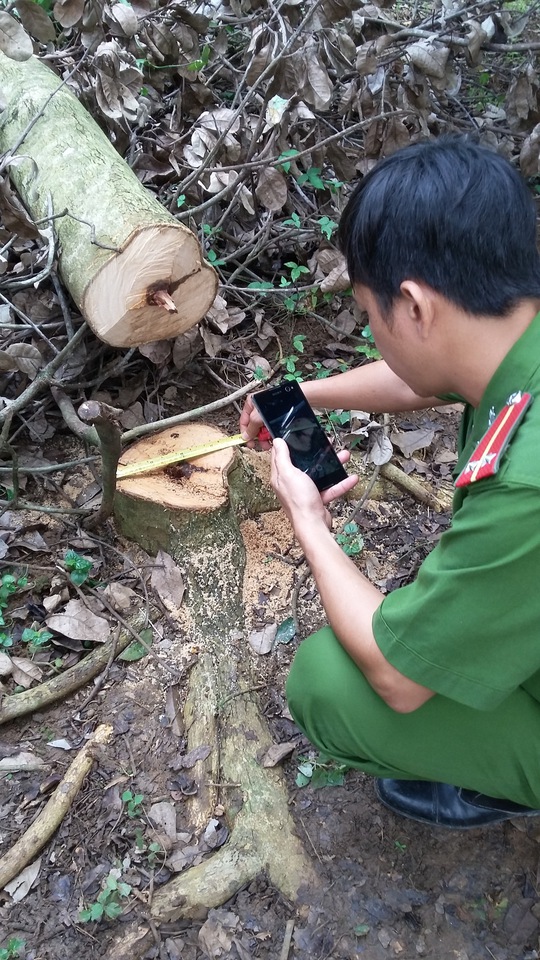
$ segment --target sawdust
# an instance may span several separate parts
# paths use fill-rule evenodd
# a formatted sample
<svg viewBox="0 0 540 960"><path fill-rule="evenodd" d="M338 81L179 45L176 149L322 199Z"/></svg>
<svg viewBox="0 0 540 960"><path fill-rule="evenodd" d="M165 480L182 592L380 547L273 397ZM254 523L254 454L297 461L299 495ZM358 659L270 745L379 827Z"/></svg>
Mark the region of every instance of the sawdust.
<svg viewBox="0 0 540 960"><path fill-rule="evenodd" d="M289 522L282 510L263 514L255 520L248 520L241 524L241 532L246 552L246 563L243 587L243 602L246 619L246 629L250 628L256 620L266 622L279 621L282 611L289 606L296 568L296 562L301 556L301 551L296 542Z"/></svg>

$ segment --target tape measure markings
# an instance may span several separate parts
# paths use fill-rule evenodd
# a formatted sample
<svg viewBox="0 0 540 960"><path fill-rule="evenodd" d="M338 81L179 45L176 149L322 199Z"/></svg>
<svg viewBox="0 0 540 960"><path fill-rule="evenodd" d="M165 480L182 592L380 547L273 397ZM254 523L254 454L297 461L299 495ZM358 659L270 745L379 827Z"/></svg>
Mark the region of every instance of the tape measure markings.
<svg viewBox="0 0 540 960"><path fill-rule="evenodd" d="M117 470L117 480L127 479L133 476L154 472L168 466L187 460L191 460L229 447L242 445L247 442L240 433L231 437L226 437L188 448L136 463L119 466Z"/></svg>

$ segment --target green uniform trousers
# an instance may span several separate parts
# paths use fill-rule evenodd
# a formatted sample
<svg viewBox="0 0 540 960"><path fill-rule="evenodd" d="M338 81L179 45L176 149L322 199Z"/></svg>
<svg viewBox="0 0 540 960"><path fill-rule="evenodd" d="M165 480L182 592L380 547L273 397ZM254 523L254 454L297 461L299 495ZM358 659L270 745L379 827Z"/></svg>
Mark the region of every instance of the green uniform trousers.
<svg viewBox="0 0 540 960"><path fill-rule="evenodd" d="M520 687L493 710L481 712L437 694L413 713L405 714L396 713L381 699L343 648L330 628L325 627L302 642L295 657L287 683L287 698L293 719L318 749L330 757L377 777L439 781L475 790L493 797L504 798L535 808L540 808L540 703Z"/></svg>

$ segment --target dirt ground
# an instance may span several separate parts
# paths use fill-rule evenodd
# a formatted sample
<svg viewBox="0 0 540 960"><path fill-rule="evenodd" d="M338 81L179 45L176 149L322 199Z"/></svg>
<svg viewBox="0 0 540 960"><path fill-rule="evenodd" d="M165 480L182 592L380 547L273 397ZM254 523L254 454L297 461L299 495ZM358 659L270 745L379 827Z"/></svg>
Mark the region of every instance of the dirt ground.
<svg viewBox="0 0 540 960"><path fill-rule="evenodd" d="M238 642L275 742L296 745L283 764L296 830L317 870L318 885L305 891L297 904L289 902L261 875L205 919L156 926L145 960L202 960L208 958L288 960L338 960L429 957L435 960L532 960L539 957L540 901L538 885L539 849L532 829L527 835L511 823L463 834L431 829L394 816L378 804L370 779L357 771L347 771L342 786L297 786L298 765L316 757L289 717L282 690L298 638L275 644L267 654L256 654L248 640L264 624L280 624L291 616L291 595L299 575L298 552L284 518L278 512L247 523L248 569L244 589L246 620L244 635ZM98 722L111 722L114 732L57 833L43 850L34 883L19 901L4 891L0 896L0 946L12 938L25 942L17 955L28 960L91 960L102 957L132 921L143 921L153 894L175 872L207 858L227 837L224 799L212 828L202 838L193 834L190 822L191 771L178 761L186 752L181 722L182 683L198 653L191 636L182 630L182 621L158 602L152 655L131 663L112 663L101 689L92 697L90 685L56 705L1 728L0 755L5 758L27 750L47 762L45 770L0 775L0 854L4 855L40 811L59 777ZM450 520L405 496L391 499L369 499L359 519L365 546L358 562L385 591L408 581ZM134 588L142 602L141 577L147 582L154 561L111 529L102 547L100 576ZM429 412L423 417L438 427L423 471L433 483L446 478L452 465L456 412ZM82 922L79 912L95 902L111 869L131 888L116 919ZM302 637L324 621L312 583L307 579L298 594L298 612ZM52 520L43 533L51 549L85 542L78 532ZM174 858L160 846L167 816L173 815ZM40 603L37 570L29 567L32 586L25 605ZM225 429L235 429L234 414L216 418ZM51 566L52 560L33 555L30 562ZM131 790L132 808L121 795ZM400 419L400 429L415 425Z"/></svg>

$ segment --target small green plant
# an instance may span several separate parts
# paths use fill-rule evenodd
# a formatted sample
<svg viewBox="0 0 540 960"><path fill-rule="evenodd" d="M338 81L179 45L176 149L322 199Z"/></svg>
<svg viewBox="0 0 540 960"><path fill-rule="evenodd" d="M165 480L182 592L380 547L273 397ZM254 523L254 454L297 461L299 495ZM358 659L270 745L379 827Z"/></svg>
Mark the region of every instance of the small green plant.
<svg viewBox="0 0 540 960"><path fill-rule="evenodd" d="M394 843L395 848L397 849L399 853L405 853L407 848L407 844L399 840L395 840Z"/></svg>
<svg viewBox="0 0 540 960"><path fill-rule="evenodd" d="M224 265L226 261L218 256L218 255L213 249L209 249L206 253L206 258L212 266L216 267Z"/></svg>
<svg viewBox="0 0 540 960"><path fill-rule="evenodd" d="M49 640L53 638L53 634L45 629L36 630L32 628L24 628L21 638L22 642L28 643L35 648L43 647L48 645Z"/></svg>
<svg viewBox="0 0 540 960"><path fill-rule="evenodd" d="M126 810L128 817L133 818L139 817L142 812L142 808L143 794L133 794L131 790L127 790L122 793L121 798L123 802L126 806Z"/></svg>
<svg viewBox="0 0 540 960"><path fill-rule="evenodd" d="M299 151L295 149L288 149L281 154L278 159L282 171L286 173L290 173L291 163L290 159L298 155Z"/></svg>
<svg viewBox="0 0 540 960"><path fill-rule="evenodd" d="M338 223L327 216L323 216L318 221L318 225L321 232L329 241L338 226Z"/></svg>
<svg viewBox="0 0 540 960"><path fill-rule="evenodd" d="M300 228L301 224L299 215L295 212L293 212L290 218L282 222L284 226L292 226L296 228Z"/></svg>
<svg viewBox="0 0 540 960"><path fill-rule="evenodd" d="M359 534L359 528L357 523L354 521L346 524L341 532L336 535L336 541L342 548L346 555L351 556L359 554L363 548L363 539Z"/></svg>
<svg viewBox="0 0 540 960"><path fill-rule="evenodd" d="M0 625L5 625L3 612L7 607L11 596L21 588L27 585L28 580L26 576L17 577L9 573L4 573L0 579Z"/></svg>
<svg viewBox="0 0 540 960"><path fill-rule="evenodd" d="M159 859L164 857L164 851L161 845L155 841L148 843L147 842L142 830L138 828L135 834L135 845L138 853L145 856L147 862L150 867L155 867Z"/></svg>
<svg viewBox="0 0 540 960"><path fill-rule="evenodd" d="M209 45L205 45L202 50L200 58L193 61L187 65L187 69L194 72L199 71L203 69L207 66L210 58L211 52L211 48Z"/></svg>
<svg viewBox="0 0 540 960"><path fill-rule="evenodd" d="M67 571L69 572L71 581L78 586L82 585L88 578L93 565L93 561L79 554L73 550L68 550L64 555L63 561Z"/></svg>
<svg viewBox="0 0 540 960"><path fill-rule="evenodd" d="M298 767L298 771L295 782L298 787L303 787L309 784L315 788L319 788L329 786L342 786L345 779L345 773L349 768L345 765L326 757L321 754L318 758L313 759L309 758L301 758Z"/></svg>
<svg viewBox="0 0 540 960"><path fill-rule="evenodd" d="M125 905L121 901L127 898L131 892L131 886L120 880L121 872L118 868L113 868L109 873L95 902L79 912L79 920L84 923L92 921L100 922L103 918L108 919L116 919L122 912Z"/></svg>
<svg viewBox="0 0 540 960"><path fill-rule="evenodd" d="M294 284L304 274L309 274L309 269L302 265L300 265L293 261L285 262L285 266L290 270L290 279Z"/></svg>
<svg viewBox="0 0 540 960"><path fill-rule="evenodd" d="M13 640L8 634L4 632L0 632L0 649L5 648L10 648L13 644Z"/></svg>
<svg viewBox="0 0 540 960"><path fill-rule="evenodd" d="M7 942L5 947L0 948L0 960L16 960L20 955L20 951L24 948L25 940L22 940L16 937L11 937Z"/></svg>
<svg viewBox="0 0 540 960"><path fill-rule="evenodd" d="M369 359L381 359L381 355L375 346L375 342L369 326L367 324L362 331L361 335L366 341L366 343L355 346L355 351L364 355Z"/></svg>

